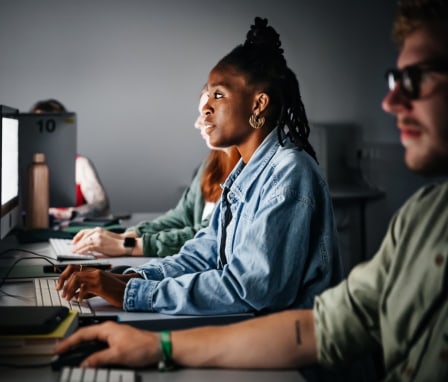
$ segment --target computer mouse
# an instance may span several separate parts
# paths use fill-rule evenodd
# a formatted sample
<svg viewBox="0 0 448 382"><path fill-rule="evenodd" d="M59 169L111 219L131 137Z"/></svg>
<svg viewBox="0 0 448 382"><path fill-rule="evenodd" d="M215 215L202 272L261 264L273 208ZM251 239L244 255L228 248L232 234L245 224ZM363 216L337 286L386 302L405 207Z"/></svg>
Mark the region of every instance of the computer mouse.
<svg viewBox="0 0 448 382"><path fill-rule="evenodd" d="M83 342L73 347L64 353L57 355L52 359L51 366L53 370L57 371L66 366L79 366L83 360L93 353L102 350L106 349L108 346L107 342L95 340L93 341L89 341Z"/></svg>
<svg viewBox="0 0 448 382"><path fill-rule="evenodd" d="M113 267L110 270L111 273L119 274L123 274L123 272L127 269L131 267L128 265L118 265Z"/></svg>

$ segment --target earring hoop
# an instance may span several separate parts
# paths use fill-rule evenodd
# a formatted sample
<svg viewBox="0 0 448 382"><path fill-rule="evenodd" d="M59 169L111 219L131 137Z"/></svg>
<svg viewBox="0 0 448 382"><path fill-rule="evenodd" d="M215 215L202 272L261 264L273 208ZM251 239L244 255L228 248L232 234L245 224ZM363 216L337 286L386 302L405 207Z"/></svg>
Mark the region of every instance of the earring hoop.
<svg viewBox="0 0 448 382"><path fill-rule="evenodd" d="M255 113L251 114L251 115L249 119L249 123L252 128L255 129L259 129L263 126L265 122L265 118L263 116L255 115Z"/></svg>

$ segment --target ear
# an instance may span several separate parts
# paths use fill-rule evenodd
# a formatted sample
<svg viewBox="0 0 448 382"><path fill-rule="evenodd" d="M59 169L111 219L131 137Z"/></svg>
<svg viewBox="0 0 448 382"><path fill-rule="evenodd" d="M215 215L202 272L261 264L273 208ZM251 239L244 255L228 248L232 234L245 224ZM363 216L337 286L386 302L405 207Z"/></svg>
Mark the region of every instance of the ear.
<svg viewBox="0 0 448 382"><path fill-rule="evenodd" d="M253 112L257 112L259 114L266 110L266 109L269 104L270 100L268 94L263 92L261 92L257 94L256 93L254 103Z"/></svg>

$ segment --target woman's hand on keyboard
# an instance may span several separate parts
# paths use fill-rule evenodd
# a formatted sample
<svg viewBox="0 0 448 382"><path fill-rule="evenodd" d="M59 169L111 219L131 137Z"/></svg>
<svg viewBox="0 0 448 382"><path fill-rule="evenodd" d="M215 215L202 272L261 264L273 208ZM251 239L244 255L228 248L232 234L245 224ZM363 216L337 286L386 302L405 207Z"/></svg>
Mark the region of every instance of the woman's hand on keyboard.
<svg viewBox="0 0 448 382"><path fill-rule="evenodd" d="M115 233L99 227L82 230L76 234L72 241L74 253L85 253L98 252L107 256L124 256L129 252L129 248L124 248L124 240L126 236L130 236L135 237L135 234L128 233L122 234ZM133 253L133 255L142 255L142 253Z"/></svg>
<svg viewBox="0 0 448 382"><path fill-rule="evenodd" d="M87 267L82 268L78 265L71 264L62 272L58 280L56 288L61 292L61 296L69 301L74 298L79 301L95 296L99 296L103 298L112 305L117 307L122 308L123 304L124 293L129 276L125 277L101 270ZM138 274L132 274L137 278Z"/></svg>

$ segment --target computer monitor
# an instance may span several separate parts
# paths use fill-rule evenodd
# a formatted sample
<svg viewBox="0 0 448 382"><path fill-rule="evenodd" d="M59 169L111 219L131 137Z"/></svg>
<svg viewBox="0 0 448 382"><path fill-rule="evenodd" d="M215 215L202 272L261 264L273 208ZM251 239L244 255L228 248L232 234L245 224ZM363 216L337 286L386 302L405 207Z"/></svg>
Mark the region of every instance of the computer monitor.
<svg viewBox="0 0 448 382"><path fill-rule="evenodd" d="M335 188L342 186L354 185L359 183L359 165L357 155L357 151L361 141L361 131L359 126L351 123L319 123L311 122L309 140L316 152L317 158L319 162L321 172L331 188Z"/></svg>
<svg viewBox="0 0 448 382"><path fill-rule="evenodd" d="M0 105L1 123L1 132L0 136L1 142L0 148L1 152L1 186L0 190L1 202L1 216L0 239L3 239L12 229L18 225L20 215L19 202L19 110L7 106Z"/></svg>
<svg viewBox="0 0 448 382"><path fill-rule="evenodd" d="M77 152L77 121L75 113L45 113L40 114L30 113L19 113L20 126L19 133L19 150L20 154L19 167L20 174L19 181L21 191L20 196L22 210L24 209L26 198L27 168L32 161L33 154L38 152L44 153L49 170L50 186L50 207L67 207L74 206L76 202L75 164Z"/></svg>

